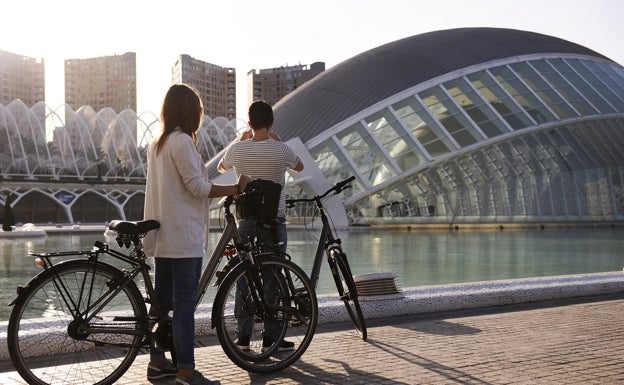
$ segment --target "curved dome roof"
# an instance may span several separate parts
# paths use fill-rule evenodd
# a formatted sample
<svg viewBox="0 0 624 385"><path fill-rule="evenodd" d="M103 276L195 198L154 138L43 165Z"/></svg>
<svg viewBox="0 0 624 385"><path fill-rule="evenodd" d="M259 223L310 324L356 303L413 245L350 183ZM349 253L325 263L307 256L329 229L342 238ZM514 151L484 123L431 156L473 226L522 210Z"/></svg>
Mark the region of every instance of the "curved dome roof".
<svg viewBox="0 0 624 385"><path fill-rule="evenodd" d="M608 59L592 50L574 43L547 35L518 30L491 28L460 28L421 34L392 42L359 54L325 71L275 104L275 128L284 140L299 136L304 143L341 121L384 99L435 77L469 66L494 60L523 55L543 53L561 53L587 55Z"/></svg>

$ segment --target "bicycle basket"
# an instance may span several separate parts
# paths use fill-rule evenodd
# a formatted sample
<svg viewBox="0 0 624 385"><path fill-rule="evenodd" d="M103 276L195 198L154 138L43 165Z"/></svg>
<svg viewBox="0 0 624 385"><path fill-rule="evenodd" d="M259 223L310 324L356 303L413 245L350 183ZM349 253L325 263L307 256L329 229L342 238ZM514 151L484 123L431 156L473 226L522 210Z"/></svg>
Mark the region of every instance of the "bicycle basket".
<svg viewBox="0 0 624 385"><path fill-rule="evenodd" d="M279 204L282 186L278 183L267 180L257 179L248 183L244 194L238 199L236 209L237 217L241 219L272 220L276 218Z"/></svg>

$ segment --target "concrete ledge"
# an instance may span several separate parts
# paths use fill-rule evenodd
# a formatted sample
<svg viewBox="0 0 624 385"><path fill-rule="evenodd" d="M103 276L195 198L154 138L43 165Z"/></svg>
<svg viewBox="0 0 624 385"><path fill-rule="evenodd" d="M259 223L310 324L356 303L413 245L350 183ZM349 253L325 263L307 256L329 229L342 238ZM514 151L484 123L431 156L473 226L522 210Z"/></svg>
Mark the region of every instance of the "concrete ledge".
<svg viewBox="0 0 624 385"><path fill-rule="evenodd" d="M624 272L608 272L601 273L534 278L427 286L408 288L402 292L402 296L378 297L362 297L360 301L365 318L370 319L406 315L423 314L447 311L462 310L564 299L597 295L624 293ZM319 323L325 323L350 321L345 306L333 295L318 296L319 306ZM215 334L210 327L210 305L200 306L196 314L196 334L201 335ZM0 360L8 360L6 322L0 323Z"/></svg>
<svg viewBox="0 0 624 385"><path fill-rule="evenodd" d="M456 310L462 310L564 299L607 294L624 293L624 272L619 272L600 273L534 278L429 286L410 288L403 291L404 297L400 299L384 299L374 300L364 297L361 303L364 315L368 319L405 315L422 314ZM349 320L345 310L341 319Z"/></svg>

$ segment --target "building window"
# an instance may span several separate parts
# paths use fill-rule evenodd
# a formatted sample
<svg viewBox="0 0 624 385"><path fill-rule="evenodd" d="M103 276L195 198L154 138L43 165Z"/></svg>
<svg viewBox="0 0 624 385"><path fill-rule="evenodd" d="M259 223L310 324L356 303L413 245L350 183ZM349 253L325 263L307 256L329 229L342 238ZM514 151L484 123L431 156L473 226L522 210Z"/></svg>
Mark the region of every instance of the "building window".
<svg viewBox="0 0 624 385"><path fill-rule="evenodd" d="M369 131L375 135L388 154L403 171L413 168L425 162L426 158L409 135L388 109L385 109L365 119Z"/></svg>
<svg viewBox="0 0 624 385"><path fill-rule="evenodd" d="M336 135L345 152L352 160L356 166L360 174L372 185L376 185L396 175L395 171L383 152L370 134L359 122L342 131Z"/></svg>
<svg viewBox="0 0 624 385"><path fill-rule="evenodd" d="M443 155L451 151L454 147L448 138L444 135L442 131L413 96L396 103L392 107L401 121L410 132L415 139L420 142L423 147L433 159L434 158Z"/></svg>
<svg viewBox="0 0 624 385"><path fill-rule="evenodd" d="M510 69L505 66L501 66L490 69L491 72L502 87L518 104L523 110L527 112L536 123L539 124L555 121L557 119L531 91L520 80Z"/></svg>
<svg viewBox="0 0 624 385"><path fill-rule="evenodd" d="M494 137L508 131L504 123L501 122L493 111L487 107L485 102L470 86L463 78L459 78L445 83L444 86L457 105L463 109L464 111L481 130L487 137Z"/></svg>
<svg viewBox="0 0 624 385"><path fill-rule="evenodd" d="M424 104L432 114L444 127L455 140L461 148L473 144L482 139L482 137L461 113L457 107L440 88L436 86L418 93Z"/></svg>
<svg viewBox="0 0 624 385"><path fill-rule="evenodd" d="M552 64L574 85L578 88L580 92L584 95L602 112L608 113L613 111L612 106L622 112L624 111L624 105L621 94L622 90L616 84L612 84L621 92L619 97L604 80L610 78L602 69L608 66L592 62L583 62L576 60L551 60ZM599 94L595 96L594 90ZM591 90L587 89L591 86Z"/></svg>
<svg viewBox="0 0 624 385"><path fill-rule="evenodd" d="M333 138L329 138L312 149L310 153L316 164L328 180L330 184L336 183L356 174L348 160L334 140ZM362 191L362 188L357 184L353 184L354 188L345 190L341 195L345 198L350 196L357 192Z"/></svg>

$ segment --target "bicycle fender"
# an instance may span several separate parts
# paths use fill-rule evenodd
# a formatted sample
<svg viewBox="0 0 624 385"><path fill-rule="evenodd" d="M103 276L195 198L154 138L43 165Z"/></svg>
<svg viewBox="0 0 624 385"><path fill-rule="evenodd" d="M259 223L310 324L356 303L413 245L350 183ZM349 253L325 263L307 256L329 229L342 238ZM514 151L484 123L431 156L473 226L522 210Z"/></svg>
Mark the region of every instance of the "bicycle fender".
<svg viewBox="0 0 624 385"><path fill-rule="evenodd" d="M214 284L214 285L218 287L225 278L230 271L241 262L240 256L236 255L235 256L228 260L227 262L222 269L222 270L216 272L215 274L217 278Z"/></svg>
<svg viewBox="0 0 624 385"><path fill-rule="evenodd" d="M51 274L54 274L55 269L57 269L69 264L75 263L76 261L80 261L81 264L83 260L84 261L88 261L85 259L73 259L60 262L41 271L34 276L23 286L18 285L16 289L16 296L7 306L12 306L16 304L20 298L21 294L31 285L43 276ZM106 265L107 267L117 269L117 268L111 265L100 261L95 262L89 262L91 263L95 263L99 265Z"/></svg>
<svg viewBox="0 0 624 385"><path fill-rule="evenodd" d="M226 281L231 274L238 274L239 271L247 269L251 263L248 259L238 263L221 279L221 282ZM216 326L216 320L220 317L218 309L213 306L212 310L211 323L211 329L214 329ZM224 290L222 285L219 285L216 296L217 297L220 290Z"/></svg>

